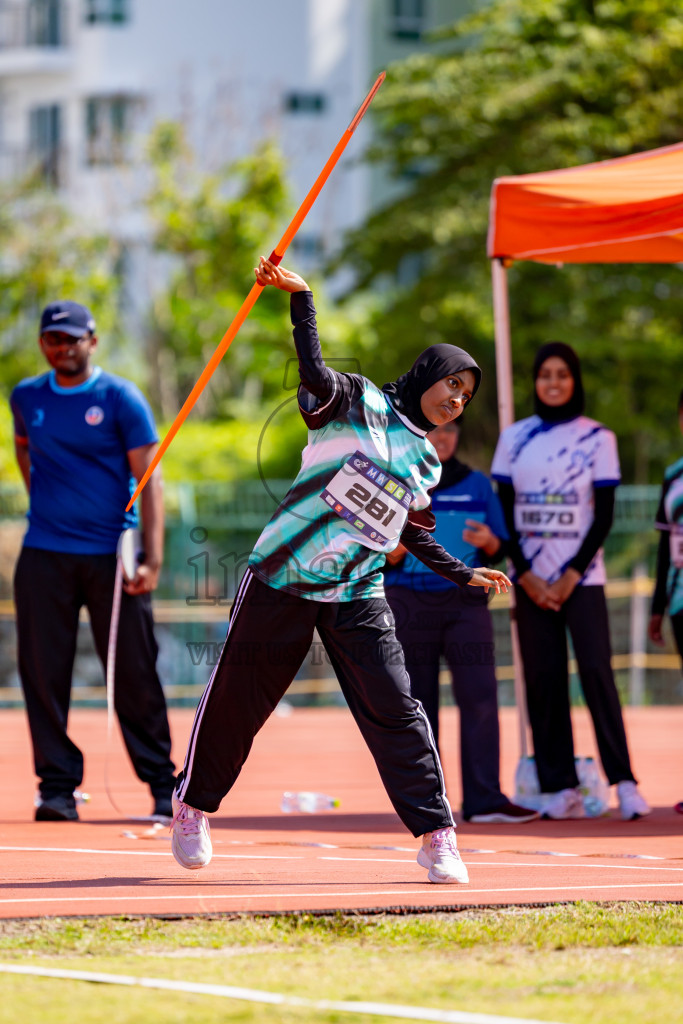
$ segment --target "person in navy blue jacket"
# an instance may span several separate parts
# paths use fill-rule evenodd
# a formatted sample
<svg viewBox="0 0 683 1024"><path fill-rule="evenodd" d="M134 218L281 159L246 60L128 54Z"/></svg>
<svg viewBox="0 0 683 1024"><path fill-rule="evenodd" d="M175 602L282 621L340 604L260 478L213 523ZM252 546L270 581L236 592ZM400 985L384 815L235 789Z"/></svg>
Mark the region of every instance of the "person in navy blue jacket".
<svg viewBox="0 0 683 1024"><path fill-rule="evenodd" d="M21 381L9 399L14 419L16 457L29 494L28 527L16 568L15 583L19 672L24 693L41 796L35 820L71 821L78 818L74 795L83 778L83 754L66 733L80 608L87 607L97 652L104 665L106 660L113 599L117 543L122 530L137 524L135 512L125 513L135 479L141 479L156 450L158 438L150 406L136 386L91 364L97 341L94 318L87 308L69 300L49 304L41 315L39 345L51 369L48 373ZM126 747L138 777L150 787L157 818L169 818L175 782L165 698L156 670L157 647L154 636L150 594L156 588L163 555L163 505L160 478L155 473L140 500L145 555L133 579L124 583L116 659L115 706Z"/></svg>
<svg viewBox="0 0 683 1024"><path fill-rule="evenodd" d="M536 812L513 804L501 791L499 776L499 730L493 628L485 594L467 592L428 570L402 546L386 557L390 566L385 573L386 596L396 618L396 634L403 647L413 696L422 702L437 743L439 734L439 677L441 656L445 657L451 672L454 696L460 711L460 746L464 818L475 823L522 823L537 818ZM428 436L442 464L442 477L431 495L436 524L435 539L451 554L471 566L482 566L503 556L502 542L507 536L502 510L488 477L455 458L461 428L455 422L433 429Z"/></svg>

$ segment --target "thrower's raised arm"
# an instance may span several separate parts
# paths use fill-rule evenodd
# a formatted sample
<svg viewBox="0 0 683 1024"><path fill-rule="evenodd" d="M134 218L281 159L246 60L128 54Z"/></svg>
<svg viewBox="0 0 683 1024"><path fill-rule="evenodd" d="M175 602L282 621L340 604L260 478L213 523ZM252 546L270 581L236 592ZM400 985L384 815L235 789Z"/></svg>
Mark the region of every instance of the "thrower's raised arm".
<svg viewBox="0 0 683 1024"><path fill-rule="evenodd" d="M152 464L138 484L127 506L127 511L131 508L187 416L196 403L218 364L227 350L262 291L262 284L256 281L241 307L160 445ZM383 71L376 80L355 116L341 137L310 190L270 256L270 260L275 264L279 264L291 242L351 139L353 134L385 78Z"/></svg>

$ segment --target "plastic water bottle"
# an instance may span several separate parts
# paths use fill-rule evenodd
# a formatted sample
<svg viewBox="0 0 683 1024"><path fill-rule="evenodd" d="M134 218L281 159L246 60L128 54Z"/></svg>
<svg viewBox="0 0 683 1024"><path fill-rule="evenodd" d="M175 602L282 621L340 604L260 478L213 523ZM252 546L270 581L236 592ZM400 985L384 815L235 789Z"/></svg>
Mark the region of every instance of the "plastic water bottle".
<svg viewBox="0 0 683 1024"><path fill-rule="evenodd" d="M609 789L602 777L594 758L590 757L575 758L576 768L585 810L588 817L599 817L607 812L609 804Z"/></svg>
<svg viewBox="0 0 683 1024"><path fill-rule="evenodd" d="M544 799L540 793L539 783L534 756L526 756L519 759L515 775L515 800L522 806L535 810L540 810Z"/></svg>
<svg viewBox="0 0 683 1024"><path fill-rule="evenodd" d="M322 793L305 791L299 792L287 791L283 793L280 806L283 813L291 813L298 812L311 814L331 809L340 806L340 800Z"/></svg>

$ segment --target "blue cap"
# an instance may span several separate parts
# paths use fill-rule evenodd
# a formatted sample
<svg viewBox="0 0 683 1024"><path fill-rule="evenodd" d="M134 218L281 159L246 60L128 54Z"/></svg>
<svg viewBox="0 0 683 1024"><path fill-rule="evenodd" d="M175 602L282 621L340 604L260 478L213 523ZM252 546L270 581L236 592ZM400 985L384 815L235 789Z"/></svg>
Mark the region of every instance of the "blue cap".
<svg viewBox="0 0 683 1024"><path fill-rule="evenodd" d="M76 337L81 337L87 332L95 333L95 321L90 310L86 307L70 300L65 300L51 303L42 311L40 323L40 333L53 332L63 332Z"/></svg>

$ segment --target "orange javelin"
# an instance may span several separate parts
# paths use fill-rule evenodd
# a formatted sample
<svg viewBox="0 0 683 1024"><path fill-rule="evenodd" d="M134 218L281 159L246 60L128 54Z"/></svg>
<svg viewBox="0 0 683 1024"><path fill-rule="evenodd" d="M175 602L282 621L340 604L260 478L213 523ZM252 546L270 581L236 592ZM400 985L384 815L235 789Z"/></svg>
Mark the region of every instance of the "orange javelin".
<svg viewBox="0 0 683 1024"><path fill-rule="evenodd" d="M160 445L150 465L139 482L125 510L130 510L182 424L193 407L262 291L263 286L256 282L253 286L196 383ZM385 78L385 72L381 72L353 119L335 147L315 182L268 259L276 265L280 263L289 245L318 196L361 120Z"/></svg>

